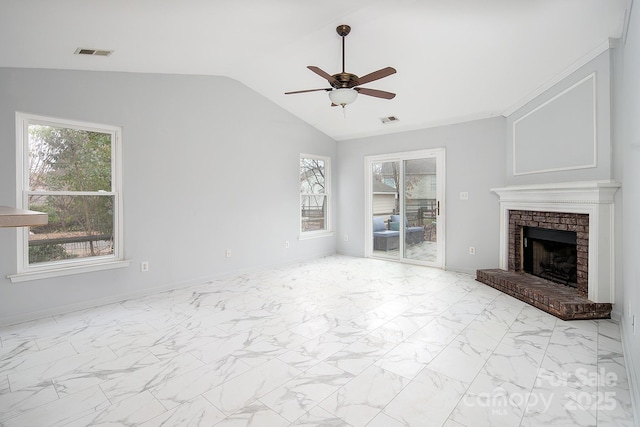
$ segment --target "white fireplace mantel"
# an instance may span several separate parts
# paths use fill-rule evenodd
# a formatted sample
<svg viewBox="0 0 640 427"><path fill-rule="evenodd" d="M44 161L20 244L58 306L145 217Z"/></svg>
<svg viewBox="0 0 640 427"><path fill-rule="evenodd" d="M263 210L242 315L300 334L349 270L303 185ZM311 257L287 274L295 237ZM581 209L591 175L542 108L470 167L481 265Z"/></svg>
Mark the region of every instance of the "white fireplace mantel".
<svg viewBox="0 0 640 427"><path fill-rule="evenodd" d="M620 183L609 181L588 181L538 185L514 186L491 189L500 197L500 269L508 270L509 210L526 210L544 212L561 212L589 214L589 256L588 279L588 300L599 303L614 303L615 274L614 251L614 193L621 187Z"/></svg>

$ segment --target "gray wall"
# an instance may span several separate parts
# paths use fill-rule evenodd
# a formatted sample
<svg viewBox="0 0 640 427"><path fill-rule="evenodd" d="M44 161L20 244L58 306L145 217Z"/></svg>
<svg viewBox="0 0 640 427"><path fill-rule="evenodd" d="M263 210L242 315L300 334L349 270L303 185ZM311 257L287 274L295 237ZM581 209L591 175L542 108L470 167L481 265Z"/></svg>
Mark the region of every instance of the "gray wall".
<svg viewBox="0 0 640 427"><path fill-rule="evenodd" d="M615 149L612 99L616 98L613 92L616 82L615 71L615 49L609 49L507 117L507 181L509 185L541 184L577 181L612 180L622 182L620 151ZM616 263L615 267L616 285L613 318L620 319L623 303L622 280L622 191L618 191L615 197L615 219ZM595 167L570 169L559 171L514 175L514 146L534 157L532 164L537 165L538 169L554 168L560 165L584 164L590 156L597 161ZM514 123L522 123L525 117L541 117L533 126L522 126L514 133ZM595 92L590 81L576 85L595 74ZM595 133L593 115L588 111L593 108L591 101L595 101ZM596 152L594 157L593 149L594 134ZM520 162L522 170L528 167ZM589 91L594 91L589 98ZM534 115L526 116L534 111Z"/></svg>
<svg viewBox="0 0 640 427"><path fill-rule="evenodd" d="M538 184L578 181L607 180L622 182L620 150L615 150L612 100L614 96L613 89L616 84L615 49L609 49L507 117L506 137L507 157L507 180L509 185ZM542 119L530 127L523 126L516 134L516 147L530 144L525 148L533 159L529 163L540 168L553 168L559 165L584 164L593 149L594 122L587 112L593 108L591 101L595 101L595 152L596 167L578 168L559 171L514 175L514 136L513 125L532 112ZM622 274L623 257L622 244L622 190L615 194L615 228L616 266L615 302L612 314L614 318L619 319L623 309ZM592 90L590 81L575 85L595 73L595 93L586 100L584 95ZM520 159L521 169L526 169L527 165Z"/></svg>
<svg viewBox="0 0 640 427"><path fill-rule="evenodd" d="M339 253L364 257L365 228L363 222L365 213L364 176L364 156L444 147L446 151L446 249L445 260L447 269L473 273L476 269L497 267L499 263L499 209L498 198L489 188L505 186L504 165L506 161L504 144L505 118L499 117L428 129L338 142L338 216L337 241ZM461 201L458 194L462 191L469 192L469 200ZM476 246L476 255L468 255L469 246ZM350 240L344 241L344 235L348 235Z"/></svg>
<svg viewBox="0 0 640 427"><path fill-rule="evenodd" d="M506 173L508 185L518 185L597 180L608 180L612 178L611 163L611 100L610 51L606 51L566 78L507 117L506 132ZM584 117L590 107L584 98L586 85L581 85L570 91L564 92L594 72L596 85L595 91L596 111L596 167L557 171L514 175L514 122L518 122L516 144L520 149L519 164L520 171L555 169L564 166L574 166L584 164L591 153L593 145L593 120ZM576 135L591 136L591 141L576 140ZM530 155L527 163L525 155Z"/></svg>
<svg viewBox="0 0 640 427"><path fill-rule="evenodd" d="M12 284L5 277L16 272L16 230L0 228L0 324L119 299L125 296L154 291L249 269L312 258L335 252L335 237L299 241L298 159L301 152L328 156L335 160L336 142L236 81L221 77L15 69L0 69L0 205L15 206L15 112L19 111L69 119L117 125L123 127L125 255L133 264L127 268ZM144 260L150 262L150 272L141 273L139 263ZM225 248L232 249L232 258L224 259ZM284 241L291 241L291 247L285 250Z"/></svg>
<svg viewBox="0 0 640 427"><path fill-rule="evenodd" d="M617 78L614 95L614 133L616 141L614 148L620 166L615 173L621 176L622 186L622 226L621 253L624 254L620 292L622 311L621 325L625 350L625 360L631 377L630 382L633 394L636 422L640 421L640 271L638 260L640 256L640 75L640 9L636 1L631 12L626 42L617 50L616 61ZM632 321L633 314L636 319L636 333L633 332Z"/></svg>

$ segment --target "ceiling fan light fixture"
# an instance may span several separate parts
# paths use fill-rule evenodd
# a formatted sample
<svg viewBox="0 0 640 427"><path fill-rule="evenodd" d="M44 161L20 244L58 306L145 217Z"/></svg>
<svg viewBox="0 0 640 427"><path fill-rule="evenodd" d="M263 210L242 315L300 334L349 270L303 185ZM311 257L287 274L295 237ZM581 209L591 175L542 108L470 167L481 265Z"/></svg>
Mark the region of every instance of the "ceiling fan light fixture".
<svg viewBox="0 0 640 427"><path fill-rule="evenodd" d="M356 90L349 88L340 88L338 89L334 89L329 92L329 97L332 103L344 107L349 104L353 103L356 100L358 93Z"/></svg>

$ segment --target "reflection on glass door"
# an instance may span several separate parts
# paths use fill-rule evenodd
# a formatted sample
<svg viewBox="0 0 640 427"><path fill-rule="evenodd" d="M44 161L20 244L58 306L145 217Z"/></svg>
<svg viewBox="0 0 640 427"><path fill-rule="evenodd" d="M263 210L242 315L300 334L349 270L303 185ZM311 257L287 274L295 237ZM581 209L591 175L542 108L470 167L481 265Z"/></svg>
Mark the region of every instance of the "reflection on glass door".
<svg viewBox="0 0 640 427"><path fill-rule="evenodd" d="M399 228L391 220L392 216L398 213L400 208L399 195L399 189L400 185L399 178L400 161L390 161L388 162L375 162L371 164L371 184L372 192L371 203L373 227L373 250L377 256L389 258L398 258L400 255L400 235Z"/></svg>
<svg viewBox="0 0 640 427"><path fill-rule="evenodd" d="M405 225L404 230L404 257L408 259L424 261L432 263L437 263L437 226L438 208L436 162L436 157L405 160L403 170L404 190L403 199Z"/></svg>
<svg viewBox="0 0 640 427"><path fill-rule="evenodd" d="M395 227L390 218L400 210L399 190L400 186L399 180L400 162L396 161L391 162L375 162L371 164L371 189L372 193L371 202L371 208L373 215L373 250L377 256L381 256L387 258L398 258L400 255L400 233L399 228Z"/></svg>
<svg viewBox="0 0 640 427"><path fill-rule="evenodd" d="M367 157L370 184L368 216L371 220L372 232L368 254L377 257L410 261L444 268L444 226L443 207L444 185L442 177L444 172L444 149L438 149L407 153Z"/></svg>

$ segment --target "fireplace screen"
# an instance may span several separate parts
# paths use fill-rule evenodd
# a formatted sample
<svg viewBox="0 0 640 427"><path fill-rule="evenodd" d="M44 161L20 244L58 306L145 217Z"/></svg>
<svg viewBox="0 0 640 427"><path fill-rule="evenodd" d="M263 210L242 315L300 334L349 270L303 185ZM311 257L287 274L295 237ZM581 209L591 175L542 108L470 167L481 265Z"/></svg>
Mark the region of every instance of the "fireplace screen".
<svg viewBox="0 0 640 427"><path fill-rule="evenodd" d="M535 227L523 227L523 251L522 266L524 271L542 278L563 284L568 286L577 287L577 237L576 232L547 229Z"/></svg>

